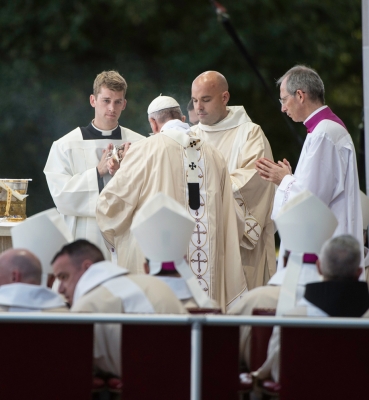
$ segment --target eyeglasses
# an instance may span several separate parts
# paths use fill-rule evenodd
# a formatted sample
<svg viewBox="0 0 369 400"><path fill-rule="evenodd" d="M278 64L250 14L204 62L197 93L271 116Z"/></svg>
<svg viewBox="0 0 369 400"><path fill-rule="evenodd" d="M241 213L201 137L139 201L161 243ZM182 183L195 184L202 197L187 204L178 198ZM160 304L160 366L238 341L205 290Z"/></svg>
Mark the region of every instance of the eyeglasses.
<svg viewBox="0 0 369 400"><path fill-rule="evenodd" d="M305 92L299 89L298 88L293 94L289 94L284 97L280 99L279 98L279 103L280 101L281 105L284 105L286 101L286 99L290 96L295 96L296 92L299 90L303 93L305 93Z"/></svg>
<svg viewBox="0 0 369 400"><path fill-rule="evenodd" d="M294 96L296 92L292 95L293 94L289 94L284 97L280 99L279 100L280 104L283 105L285 104L286 100L289 96Z"/></svg>

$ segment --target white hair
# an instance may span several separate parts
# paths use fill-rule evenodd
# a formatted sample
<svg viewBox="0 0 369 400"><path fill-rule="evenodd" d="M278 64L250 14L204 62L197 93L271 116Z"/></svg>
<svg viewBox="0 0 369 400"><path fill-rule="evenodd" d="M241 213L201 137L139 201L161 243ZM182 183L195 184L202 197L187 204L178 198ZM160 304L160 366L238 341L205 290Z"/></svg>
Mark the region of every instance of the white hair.
<svg viewBox="0 0 369 400"><path fill-rule="evenodd" d="M331 280L340 279L338 280L355 278L359 267L360 269L361 253L360 245L357 239L350 235L341 235L326 242L323 246L320 253L320 265L321 271L324 277Z"/></svg>

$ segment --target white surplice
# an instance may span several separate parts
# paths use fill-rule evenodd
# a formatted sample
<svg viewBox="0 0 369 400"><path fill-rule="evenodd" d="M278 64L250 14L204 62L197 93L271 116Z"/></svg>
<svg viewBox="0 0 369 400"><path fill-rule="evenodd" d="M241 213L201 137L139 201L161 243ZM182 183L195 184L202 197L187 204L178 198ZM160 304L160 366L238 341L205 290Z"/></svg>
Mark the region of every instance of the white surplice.
<svg viewBox="0 0 369 400"><path fill-rule="evenodd" d="M103 150L107 148L108 144L120 145L125 142L135 142L145 137L124 127L120 127L121 131L121 139L111 140L108 135L105 139L89 140L83 140L81 129L77 128L53 143L44 171L51 195L58 210L63 216L75 240L80 238L89 240L96 245L104 252L105 258L110 258L110 252L107 250L96 222L95 212L97 199L99 195L99 188L96 168L103 154ZM110 174L106 174L103 178L104 187L111 179Z"/></svg>
<svg viewBox="0 0 369 400"><path fill-rule="evenodd" d="M242 263L246 274L248 289L266 284L276 269L276 264L273 221L272 223L271 216L275 191L275 185L260 178L255 168L255 161L260 158L273 159L272 152L268 141L259 125L253 123L242 106L227 107L228 116L216 124L208 126L201 123L191 128L195 134L218 149L226 160L231 180L235 206L241 226L242 239L240 245Z"/></svg>
<svg viewBox="0 0 369 400"><path fill-rule="evenodd" d="M294 175L285 176L277 189L275 197L272 218L276 218L282 206L299 193L307 189L318 197L331 209L338 221L338 225L332 237L344 234L351 234L357 239L363 249L363 234L360 193L355 150L351 137L345 128L333 120L322 120L306 137ZM278 269L283 268L283 259L284 249L283 242L281 242L278 264Z"/></svg>

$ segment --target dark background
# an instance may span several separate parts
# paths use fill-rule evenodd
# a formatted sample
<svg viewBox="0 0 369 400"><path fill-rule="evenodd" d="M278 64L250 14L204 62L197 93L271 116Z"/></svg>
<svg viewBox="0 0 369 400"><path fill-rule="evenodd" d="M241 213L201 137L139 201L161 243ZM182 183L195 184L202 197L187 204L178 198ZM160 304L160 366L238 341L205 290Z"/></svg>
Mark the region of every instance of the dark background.
<svg viewBox="0 0 369 400"><path fill-rule="evenodd" d="M146 112L148 104L161 93L175 97L184 109L190 97L191 83L196 76L205 70L216 70L224 74L229 81L231 97L229 105L244 105L252 121L261 125L271 144L275 159L288 158L295 167L301 149L282 117L277 102L273 103L248 64L218 21L210 2L203 0L172 1L146 0L91 0L87 2L51 0L12 0L1 6L0 13L0 178L31 178L27 208L28 216L53 206L43 171L52 142L78 126L86 126L92 119L94 114L89 102L93 81L98 73L106 69L117 69L128 81L128 104L120 119L120 124L145 135L150 131ZM300 62L316 69L323 79L326 89L326 102L344 121L354 139L359 159L361 154L360 133L359 126L362 120L362 55L361 0L222 0L234 26L265 80L275 93L276 100L280 94L274 83L286 70ZM303 124L293 124L298 134L304 140L305 130ZM364 176L360 171L360 179L364 188Z"/></svg>

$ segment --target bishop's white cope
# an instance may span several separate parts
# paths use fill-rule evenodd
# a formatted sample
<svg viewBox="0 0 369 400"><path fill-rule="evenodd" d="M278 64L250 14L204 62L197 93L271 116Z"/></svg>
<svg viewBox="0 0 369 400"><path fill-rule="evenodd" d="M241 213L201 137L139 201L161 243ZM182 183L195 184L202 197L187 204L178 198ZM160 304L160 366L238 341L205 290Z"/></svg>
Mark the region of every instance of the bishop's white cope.
<svg viewBox="0 0 369 400"><path fill-rule="evenodd" d="M53 143L44 171L51 195L58 210L63 216L75 240L81 238L89 240L96 245L103 251L106 258L110 259L110 253L107 249L96 223L95 211L97 199L99 195L99 182L96 168L103 154L109 143L119 145L125 142L135 142L145 137L128 129L118 126L112 133L112 137L104 136L90 124L87 128L77 128ZM111 179L111 175L107 174L100 181L101 186L105 186ZM87 136L87 140L83 139Z"/></svg>
<svg viewBox="0 0 369 400"><path fill-rule="evenodd" d="M200 209L191 210L188 205L187 171L188 167L185 143L189 144L189 126L178 120L172 120L163 126L163 132L133 145L122 162L120 170L116 173L115 177L103 190L98 201L97 210L97 221L106 241L116 248L118 259L118 264L136 273L143 270L144 256L130 231L132 220L135 213L146 201L157 193L162 192L178 201L190 214L196 222L195 230L189 245L187 255L190 267L202 288L224 309L238 299L246 289L246 282L240 258L238 229L231 185L225 162L221 154L213 147L197 138L191 138L196 144L198 151L198 166L200 189ZM185 144L179 144L180 139Z"/></svg>
<svg viewBox="0 0 369 400"><path fill-rule="evenodd" d="M204 125L200 123L192 128L196 135L217 148L225 158L231 179L236 211L239 217L239 223L242 224L243 235L240 248L243 267L246 273L247 283L249 290L257 286L265 285L276 270L274 234L274 229L271 215L275 191L275 187L272 183L262 180L255 169L255 160L264 157L273 160L272 152L268 141L259 125L252 123L243 106L234 107L227 107L228 113L227 117L218 123L211 126Z"/></svg>

